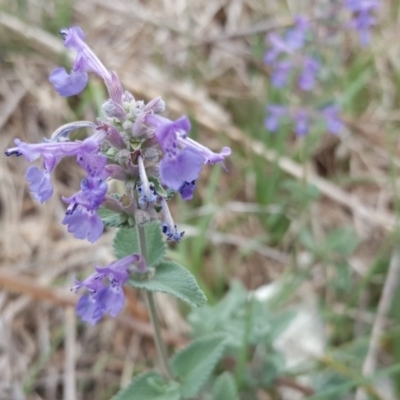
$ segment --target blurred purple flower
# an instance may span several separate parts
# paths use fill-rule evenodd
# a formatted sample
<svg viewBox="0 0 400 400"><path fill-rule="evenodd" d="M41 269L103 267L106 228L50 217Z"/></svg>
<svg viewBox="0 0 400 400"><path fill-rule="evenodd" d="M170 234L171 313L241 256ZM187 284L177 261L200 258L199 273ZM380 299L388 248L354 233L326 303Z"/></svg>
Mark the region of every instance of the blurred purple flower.
<svg viewBox="0 0 400 400"><path fill-rule="evenodd" d="M138 254L132 254L114 262L106 267L102 268L96 267L96 271L83 281L74 280L76 284L70 289L76 292L82 288L86 289L88 293L82 295L78 302L76 307L77 313L84 321L95 325L106 313L114 317L123 309L125 302L125 296L123 290L123 285L128 281L130 269L135 265L136 272L147 272L147 267L143 257ZM108 285L105 283L107 279Z"/></svg>
<svg viewBox="0 0 400 400"><path fill-rule="evenodd" d="M299 50L304 46L305 42L306 36L310 27L310 23L308 19L301 16L295 17L295 26L287 31L285 39L287 45L293 50Z"/></svg>
<svg viewBox="0 0 400 400"><path fill-rule="evenodd" d="M293 118L295 125L295 129L294 127L295 133L299 136L305 136L309 131L309 117L306 111L302 110L296 112Z"/></svg>
<svg viewBox="0 0 400 400"><path fill-rule="evenodd" d="M319 61L312 57L308 57L304 60L303 69L299 77L298 83L300 88L305 91L309 91L313 89L315 85L316 76L320 68L320 64Z"/></svg>
<svg viewBox="0 0 400 400"><path fill-rule="evenodd" d="M289 61L281 61L276 63L276 65L274 65L271 77L271 81L273 86L279 88L284 87L287 83L289 75L290 72L293 66L291 62Z"/></svg>
<svg viewBox="0 0 400 400"><path fill-rule="evenodd" d="M185 116L175 121L172 121L154 114L150 114L146 116L146 123L154 128L156 137L163 152L163 157L159 165L161 182L171 189L181 193L183 200L188 200L192 198L195 185L187 185L197 180L202 168L202 164L214 164L218 162L223 162L225 157L231 153L230 148L224 147L220 153L215 153L206 147L195 141L187 137L191 127L189 119Z"/></svg>
<svg viewBox="0 0 400 400"><path fill-rule="evenodd" d="M283 106L271 104L272 105L270 105L266 107L267 111L267 115L265 119L264 124L267 130L272 132L276 132L279 128L281 117L287 112L287 108Z"/></svg>
<svg viewBox="0 0 400 400"><path fill-rule="evenodd" d="M331 105L333 106L329 106L322 110L322 114L326 124L326 128L329 133L336 134L340 133L340 132L343 128L343 123L340 117L340 108L336 105Z"/></svg>
<svg viewBox="0 0 400 400"><path fill-rule="evenodd" d="M294 27L286 31L285 35L279 35L275 33L268 34L268 38L271 46L264 56L264 64L272 66L271 82L274 87L284 87L287 83L290 72L299 64L299 56L301 60L304 56L298 52L305 46L306 37L310 28L310 22L305 18L300 16L295 19L295 23ZM319 67L318 61L310 57L306 57L303 63L302 72L299 78L299 85L302 90L311 90L315 83L315 77Z"/></svg>
<svg viewBox="0 0 400 400"><path fill-rule="evenodd" d="M286 43L282 38L281 36L275 33L269 33L268 37L271 47L268 51L265 52L264 57L264 64L267 65L273 64L281 53L290 53L292 52L292 48L288 45Z"/></svg>
<svg viewBox="0 0 400 400"><path fill-rule="evenodd" d="M379 4L379 0L345 0L345 5L349 11L353 13L353 19L350 25L353 28L358 32L360 38L360 42L362 46L367 46L370 42L371 33L371 29L376 23L376 18L371 14L374 10L378 8Z"/></svg>
<svg viewBox="0 0 400 400"><path fill-rule="evenodd" d="M286 31L285 35L279 35L275 33L271 33L268 35L268 39L271 46L269 50L265 53L264 58L264 63L267 65L273 64L277 59L280 54L291 54L300 49L304 46L305 42L306 35L309 29L309 22L306 18L302 17L295 18L295 23L294 27Z"/></svg>

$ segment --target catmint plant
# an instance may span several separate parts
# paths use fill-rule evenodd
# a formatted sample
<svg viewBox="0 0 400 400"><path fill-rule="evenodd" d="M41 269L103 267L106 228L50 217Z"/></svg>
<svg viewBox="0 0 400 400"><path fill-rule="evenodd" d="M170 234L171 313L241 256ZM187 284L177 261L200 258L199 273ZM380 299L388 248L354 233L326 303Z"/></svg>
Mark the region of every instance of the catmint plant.
<svg viewBox="0 0 400 400"><path fill-rule="evenodd" d="M269 69L271 86L283 92L286 89L291 91L290 101L283 103L269 103L266 108L266 116L264 125L269 132L277 132L284 121L290 122L296 135L301 136L308 134L312 125L324 125L327 132L334 134L338 134L342 132L344 125L340 116L340 106L334 101L326 97L325 81L329 65L324 65L324 49L322 45L325 39L331 47L335 41L331 39L340 32L349 28L357 32L362 46L369 45L371 37L371 28L376 24L375 13L379 5L379 0L345 0L341 2L332 2L322 14L320 19L316 18L312 20L302 16L295 17L293 26L281 34L274 32L267 35L267 49L264 55L264 64ZM344 9L347 13L350 21L342 22L339 17ZM325 38L321 37L319 30L324 24L328 26L328 30L324 29ZM325 79L320 79L320 75L325 75Z"/></svg>
<svg viewBox="0 0 400 400"><path fill-rule="evenodd" d="M349 24L350 27L357 31L362 46L366 46L370 43L371 37L371 28L376 25L376 19L373 14L375 10L379 7L379 0L345 0L345 6L352 15L351 20Z"/></svg>
<svg viewBox="0 0 400 400"><path fill-rule="evenodd" d="M269 47L264 56L264 62L271 72L271 85L275 88L283 90L288 87L293 87L293 91L299 98L310 97L318 82L318 75L322 67L320 59L310 47L313 36L313 22L302 16L297 16L294 22L294 26L281 35L274 32L267 36ZM292 122L294 131L297 136L305 136L309 131L311 122L323 120L329 133L338 134L341 128L340 115L338 105L325 107L318 109L310 109L304 106L279 104L267 104L265 126L269 132L277 132L283 120L288 120Z"/></svg>
<svg viewBox="0 0 400 400"><path fill-rule="evenodd" d="M61 197L67 208L62 222L74 237L94 243L101 237L105 225L120 228L114 240L114 251L118 259L106 266L96 266L94 272L83 280L74 279L73 291L82 293L75 309L82 320L91 324L97 324L105 314L114 317L124 308L125 298L123 287L127 285L144 290L153 324L156 344L160 357L162 376L175 388L180 387L174 379L184 383L184 371L171 370L162 343L159 324L152 292L159 291L171 294L193 306L201 306L205 301L205 296L188 270L173 262L165 260L165 240L179 242L184 235L175 222L168 206L168 202L176 192L185 201L193 198L197 180L205 164L221 164L224 168L224 159L232 152L228 146L217 153L190 138L191 123L187 115L172 121L161 114L165 111L165 103L160 97L147 102L136 99L129 91L124 91L116 73L107 69L86 43L83 31L77 26L60 31L66 48L77 52L71 72L61 67L52 72L49 78L55 89L62 96L76 95L83 91L88 82L88 75L92 72L102 78L108 91L109 97L102 106L103 114L96 122L84 121L72 122L62 126L41 143L29 144L15 138L15 146L4 152L8 156L22 156L31 163L41 159L41 167L32 164L25 173L32 196L42 204L53 196L52 172L64 157L75 157L77 164L86 172L78 191L70 197ZM124 182L124 193L109 193L108 182L113 179ZM85 140L72 140L71 133L84 127L89 133ZM209 339L220 349L224 338ZM185 398L185 390L181 389L181 398Z"/></svg>

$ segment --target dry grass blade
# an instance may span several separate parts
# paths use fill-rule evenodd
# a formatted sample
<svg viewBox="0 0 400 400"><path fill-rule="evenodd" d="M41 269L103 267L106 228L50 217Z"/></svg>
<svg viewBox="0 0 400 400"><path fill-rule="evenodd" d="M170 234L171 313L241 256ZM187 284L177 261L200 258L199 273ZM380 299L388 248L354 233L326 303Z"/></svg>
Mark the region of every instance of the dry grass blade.
<svg viewBox="0 0 400 400"><path fill-rule="evenodd" d="M66 307L65 312L65 350L64 373L64 400L74 400L77 398L76 391L76 354L76 324L75 309L72 307Z"/></svg>
<svg viewBox="0 0 400 400"><path fill-rule="evenodd" d="M17 88L16 88L12 96L9 96L12 98L7 99L5 103L6 105L4 109L0 111L0 131L14 112L27 92L25 88L19 87Z"/></svg>
<svg viewBox="0 0 400 400"><path fill-rule="evenodd" d="M400 275L400 253L398 249L394 249L393 252L381 297L379 301L378 308L372 330L371 337L367 354L362 367L362 372L364 376L372 376L376 369L379 347L379 341L384 331L385 320L392 304L398 286ZM358 388L356 395L355 400L366 400L368 397L362 388Z"/></svg>
<svg viewBox="0 0 400 400"><path fill-rule="evenodd" d="M1 270L0 273L0 286L7 290L27 295L37 300L48 301L59 306L75 306L76 302L76 298L73 294L67 293L63 290L54 288L45 287L35 283L33 279Z"/></svg>

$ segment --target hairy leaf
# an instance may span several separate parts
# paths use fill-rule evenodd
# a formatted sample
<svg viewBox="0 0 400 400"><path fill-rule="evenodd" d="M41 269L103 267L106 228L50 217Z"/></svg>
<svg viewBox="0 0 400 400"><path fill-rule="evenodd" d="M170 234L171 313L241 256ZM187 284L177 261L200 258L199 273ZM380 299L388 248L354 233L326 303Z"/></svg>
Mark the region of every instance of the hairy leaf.
<svg viewBox="0 0 400 400"><path fill-rule="evenodd" d="M151 371L137 377L125 388L116 394L111 400L180 400L180 396L179 383L175 382L166 383L160 375L155 372Z"/></svg>
<svg viewBox="0 0 400 400"><path fill-rule="evenodd" d="M181 381L181 393L184 398L191 398L197 395L210 376L217 363L222 356L226 341L226 334L216 334L200 338L195 340L187 347L176 354L171 361L171 367L174 374Z"/></svg>
<svg viewBox="0 0 400 400"><path fill-rule="evenodd" d="M98 213L103 222L105 226L114 227L121 228L119 227L129 228L134 227L135 223L134 219L126 214L121 212L121 213L103 207L99 207Z"/></svg>
<svg viewBox="0 0 400 400"><path fill-rule="evenodd" d="M215 382L212 390L213 396L213 400L239 400L239 394L236 385L235 381L231 373L225 372L217 378Z"/></svg>
<svg viewBox="0 0 400 400"><path fill-rule="evenodd" d="M149 267L156 267L161 262L165 255L166 251L166 246L163 240L160 224L157 222L152 222L144 225L147 247L147 261ZM127 229L125 228L121 228L115 237L113 245L115 254L118 259L134 253L139 253L138 234L136 228Z"/></svg>
<svg viewBox="0 0 400 400"><path fill-rule="evenodd" d="M155 271L155 275L150 280L142 280L131 278L128 283L133 287L150 291L157 291L170 294L187 303L192 306L201 306L206 303L206 298L203 292L199 287L193 275L185 268L174 262L163 262L158 265Z"/></svg>

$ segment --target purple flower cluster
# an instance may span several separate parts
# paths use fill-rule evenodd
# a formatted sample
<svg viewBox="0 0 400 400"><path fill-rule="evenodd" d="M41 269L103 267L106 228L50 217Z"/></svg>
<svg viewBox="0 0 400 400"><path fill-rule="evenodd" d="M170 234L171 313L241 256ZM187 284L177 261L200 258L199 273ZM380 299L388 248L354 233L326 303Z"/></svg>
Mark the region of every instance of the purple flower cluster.
<svg viewBox="0 0 400 400"><path fill-rule="evenodd" d="M370 43L371 35L371 29L376 23L376 18L371 14L379 7L379 0L344 0L345 5L348 10L352 13L352 20L350 26L358 32L360 40L361 46L366 46Z"/></svg>
<svg viewBox="0 0 400 400"><path fill-rule="evenodd" d="M107 191L106 174L104 168L106 158L100 154L101 143L105 140L105 133L97 131L83 141L66 141L62 140L64 131L62 129L59 134L50 140L39 144L28 144L15 139L16 147L8 149L4 154L9 155L23 156L31 162L43 157L43 169L41 170L35 166L30 166L27 171L26 176L31 191L36 199L42 203L49 200L53 193L53 189L50 174L61 160L67 156L76 156L78 163L87 171L87 177L82 180L80 192L70 198L62 198L69 205L63 224L68 225L68 231L74 234L75 238L86 239L93 243L100 237L103 231L103 224L96 212L101 204ZM66 128L69 132L82 126L82 124L69 124Z"/></svg>
<svg viewBox="0 0 400 400"><path fill-rule="evenodd" d="M103 79L110 97L103 105L104 116L96 122L79 121L65 125L56 130L50 139L38 144L27 144L15 138L16 146L7 150L6 155L24 156L30 163L42 158L42 168L29 166L26 175L30 190L35 198L42 203L50 199L53 193L51 173L63 158L73 156L87 174L80 184L80 190L71 197L61 197L68 206L62 222L76 238L88 240L93 243L100 238L104 227L98 212L100 206L128 215L128 219L140 224L156 219L160 209L162 216L162 229L168 240L180 241L184 232L180 232L173 220L167 204L167 196L163 186L174 192L179 193L184 201L192 198L203 165L219 163L224 166L224 160L232 151L226 146L218 154L188 137L192 125L186 115L174 121L161 116L166 105L159 97L147 103L135 99L132 94L124 90L115 72L108 71L86 43L83 31L77 27L61 30L66 48L76 51L77 55L72 69L69 73L63 68L58 68L50 75L49 80L60 95L69 96L79 94L88 85L88 72L93 72ZM84 286L89 293L81 298L77 306L78 314L86 321L95 323L106 313L114 316L122 309L124 302L122 287L128 278L131 264L137 263L139 268L143 260L139 260L137 255L132 255L101 269L97 268L95 273L82 282L76 282L75 290ZM125 192L121 197L107 194L109 178L125 182ZM82 127L88 128L90 135L84 141L72 141L69 136L71 132Z"/></svg>
<svg viewBox="0 0 400 400"><path fill-rule="evenodd" d="M123 309L125 302L125 296L123 290L123 286L127 281L131 272L139 273L143 273L147 272L147 266L143 257L138 254L132 254L114 262L104 268L95 267L95 272L82 281L75 280L75 285L70 289L76 292L84 287L88 291L79 300L76 307L78 315L85 321L94 325L106 314L114 317Z"/></svg>
<svg viewBox="0 0 400 400"><path fill-rule="evenodd" d="M149 178L160 180L161 184L172 190L180 193L183 200L192 199L196 181L201 173L203 164L223 163L224 159L232 151L225 146L220 153L215 153L206 147L188 137L191 126L189 119L185 116L173 121L159 115L166 108L164 103L159 97L146 104L142 101L138 101L128 92L124 92L115 72L108 71L84 41L84 33L80 28L74 27L60 31L66 47L77 52L76 59L70 74L63 68L58 68L50 75L49 80L63 97L80 93L88 83L88 72L93 72L104 80L110 97L103 105L105 119L95 124L83 121L65 125L56 131L50 140L40 144L28 144L16 139L16 147L6 150L6 155L23 155L30 163L43 156L43 169L32 166L28 169L26 177L34 197L41 202L48 200L53 194L50 174L64 156L76 156L78 164L86 171L87 175L81 182L80 191L71 197L62 199L68 206L63 222L75 237L93 242L101 236L103 229L103 223L97 213L107 194L107 179L113 178L136 183L139 195L138 202L140 208L150 211L157 203L162 203L161 197L149 183ZM93 134L83 141L70 141L68 133L83 126L90 128ZM167 232L175 230L169 217L164 217L168 226ZM179 236L167 234L169 239Z"/></svg>
<svg viewBox="0 0 400 400"><path fill-rule="evenodd" d="M293 111L289 107L285 107L281 105L270 104L266 108L267 113L264 124L268 131L273 132L277 132L284 117L285 119L293 121L294 131L298 136L303 136L309 133L310 123L314 121L322 120L325 124L327 132L338 135L343 128L343 123L340 116L340 110L337 105L333 105L326 107L320 111L313 110L311 111L304 109L297 109Z"/></svg>
<svg viewBox="0 0 400 400"><path fill-rule="evenodd" d="M272 33L268 35L270 45L270 49L264 54L264 64L272 68L271 82L274 87L280 88L287 85L291 72L295 70L298 71L298 86L301 90L308 91L312 90L315 85L317 75L320 68L320 62L314 57L304 55L303 48L305 46L307 35L310 35L310 23L305 17L296 18L294 27L290 29L283 35Z"/></svg>
<svg viewBox="0 0 400 400"><path fill-rule="evenodd" d="M321 69L322 65L319 59L314 56L314 49L312 55L306 53L310 51L306 41L312 42L314 25L304 17L298 16L294 22L294 26L281 35L274 33L268 35L270 46L264 56L264 63L272 68L271 82L274 87L284 87L289 81L289 77L292 71L297 70L296 86L301 90L293 91L293 96L297 97L296 106L269 103L266 108L266 117L264 123L267 130L271 132L277 132L282 121L291 122L296 136L303 136L309 133L312 122L324 121L328 133L339 134L343 127L343 123L340 116L340 108L336 105L331 105L322 109L310 109L304 106L298 107L298 103L304 104L304 95L309 100L310 94L317 84L317 77Z"/></svg>

